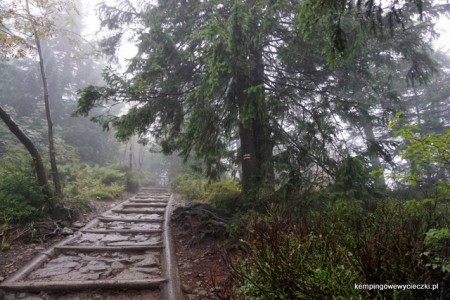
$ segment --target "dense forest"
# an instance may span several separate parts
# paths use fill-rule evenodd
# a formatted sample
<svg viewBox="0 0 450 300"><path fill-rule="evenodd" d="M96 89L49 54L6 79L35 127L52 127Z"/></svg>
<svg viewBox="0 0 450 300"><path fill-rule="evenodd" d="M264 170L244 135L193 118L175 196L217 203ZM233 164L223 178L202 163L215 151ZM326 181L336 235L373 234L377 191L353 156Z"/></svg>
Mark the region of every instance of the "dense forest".
<svg viewBox="0 0 450 300"><path fill-rule="evenodd" d="M119 1L100 3L96 8L101 27L96 40L84 39L87 13L80 3L67 0L0 0L0 162L0 225L3 232L46 218L61 218L69 211L87 211L90 199L113 199L142 186L167 184L187 201L207 203L234 216L226 226L227 236L239 239L246 252L229 264L233 280L233 298L248 299L450 299L450 48L436 48L437 24L450 17L450 5L445 1L411 0L400 1L348 0L208 0ZM356 284L429 284L429 288L381 289L357 288ZM123 52L132 43L137 53L123 63ZM7 242L5 232L0 250Z"/></svg>

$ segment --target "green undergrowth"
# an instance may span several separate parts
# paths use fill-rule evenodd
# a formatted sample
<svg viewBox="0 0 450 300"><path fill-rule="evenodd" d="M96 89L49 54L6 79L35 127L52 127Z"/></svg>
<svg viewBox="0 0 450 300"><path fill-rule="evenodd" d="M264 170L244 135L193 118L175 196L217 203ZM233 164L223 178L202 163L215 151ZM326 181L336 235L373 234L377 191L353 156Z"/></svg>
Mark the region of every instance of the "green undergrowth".
<svg viewBox="0 0 450 300"><path fill-rule="evenodd" d="M32 162L26 152L19 150L5 153L0 160L0 224L26 224L46 217L57 218L68 208L75 211L84 212L89 210L89 203L91 199L106 200L120 198L126 192L136 192L140 186L154 184L154 177L150 175L128 170L120 166L115 165L105 166L93 166L82 164L77 160L72 160L68 163L59 165L59 173L63 188L63 198L51 198L44 194L41 188L37 185Z"/></svg>
<svg viewBox="0 0 450 300"><path fill-rule="evenodd" d="M227 212L234 213L238 211L242 208L241 191L238 181L230 178L226 178L216 181L211 182L198 176L189 174L182 174L175 177L171 182L171 187L173 191L180 193L183 199L192 202L199 202L208 203L218 208L226 210Z"/></svg>
<svg viewBox="0 0 450 300"><path fill-rule="evenodd" d="M265 213L248 213L242 220L247 233L243 239L248 251L230 266L235 282L235 293L241 299L450 299L450 203L444 200L428 199L405 201L388 198L388 199L364 201L341 199L325 202L312 208L305 202L288 202L281 201L276 204L269 205ZM384 290L355 288L360 284L430 284L430 289Z"/></svg>
<svg viewBox="0 0 450 300"><path fill-rule="evenodd" d="M148 175L128 170L120 166L115 165L107 166L92 166L85 164L77 165L62 166L61 173L63 177L65 198L64 203L78 210L84 211L88 209L89 201L93 199L102 200L110 200L122 197L125 192L135 192L143 185L150 185L154 183L154 178Z"/></svg>
<svg viewBox="0 0 450 300"><path fill-rule="evenodd" d="M12 153L5 154L0 161L0 224L4 224L8 223L15 224L23 224L35 219L48 215L56 205L56 201L45 195L36 183L32 162L24 153L17 151L14 156Z"/></svg>

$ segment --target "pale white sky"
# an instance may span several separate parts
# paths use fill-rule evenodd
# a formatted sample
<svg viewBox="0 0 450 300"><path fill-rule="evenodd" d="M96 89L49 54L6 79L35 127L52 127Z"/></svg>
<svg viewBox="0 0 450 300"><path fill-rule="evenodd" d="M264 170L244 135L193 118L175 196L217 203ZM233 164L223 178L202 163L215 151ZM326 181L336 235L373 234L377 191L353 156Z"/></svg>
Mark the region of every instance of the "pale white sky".
<svg viewBox="0 0 450 300"><path fill-rule="evenodd" d="M446 51L450 51L450 20L447 18L443 18L443 19L439 21L437 25L437 29L440 34L440 35L439 39L435 42L435 49L438 50Z"/></svg>
<svg viewBox="0 0 450 300"><path fill-rule="evenodd" d="M99 30L100 30L100 23L98 19L97 12L97 5L102 2L105 2L109 4L113 4L117 1L113 0L82 0L83 8L84 9L80 12L83 16L83 22L86 26L83 32L83 36L88 40L93 41L100 38L102 34ZM126 60L132 58L136 54L137 50L136 46L132 43L128 43L123 45L119 51L119 61L122 68L125 67Z"/></svg>

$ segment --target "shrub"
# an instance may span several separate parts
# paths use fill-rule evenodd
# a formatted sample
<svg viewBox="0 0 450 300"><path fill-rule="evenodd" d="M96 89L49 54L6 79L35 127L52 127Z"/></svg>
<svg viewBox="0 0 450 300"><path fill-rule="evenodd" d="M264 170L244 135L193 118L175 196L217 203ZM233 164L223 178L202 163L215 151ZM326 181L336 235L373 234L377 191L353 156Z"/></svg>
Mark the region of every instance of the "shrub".
<svg viewBox="0 0 450 300"><path fill-rule="evenodd" d="M9 223L23 223L31 219L36 214L38 210L34 207L28 204L24 203L23 198L22 199L16 195L11 195L0 191L0 224Z"/></svg>
<svg viewBox="0 0 450 300"><path fill-rule="evenodd" d="M16 157L7 157L1 161L0 168L0 223L24 223L52 212L56 204L45 195L37 184L31 162L27 157L19 153Z"/></svg>
<svg viewBox="0 0 450 300"><path fill-rule="evenodd" d="M247 299L353 299L359 298L392 299L433 299L448 295L450 277L448 268L450 259L449 231L450 203L429 199L405 202L393 199L386 199L372 203L350 200L341 200L330 202L320 210L314 209L302 213L301 219L296 215L292 215L290 207L272 206L265 215L259 215L247 222L248 236L246 240L250 255L239 259L234 269L234 276L238 284L237 291L242 298ZM361 283L401 284L414 283L438 283L441 291L423 290L383 290L355 290L354 285Z"/></svg>
<svg viewBox="0 0 450 300"><path fill-rule="evenodd" d="M202 196L207 202L217 207L225 210L230 213L234 213L241 209L243 202L241 198L241 192L240 187L237 181L232 179L222 179L222 180L211 183L205 186L205 192Z"/></svg>
<svg viewBox="0 0 450 300"><path fill-rule="evenodd" d="M356 298L358 294L351 283L358 282L358 273L355 269L353 259L338 245L320 235L310 234L303 234L298 228L282 215L274 214L269 216L259 217L251 228L252 236L247 243L250 253L249 257L240 258L236 266L232 267L232 273L238 283L237 294L242 299L349 299Z"/></svg>
<svg viewBox="0 0 450 300"><path fill-rule="evenodd" d="M89 200L94 199L105 200L114 199L122 196L125 188L125 173L120 171L115 167L91 167L88 165L74 165L67 167L66 165L63 169L65 170L64 195L65 196L64 203L69 206L81 211L85 211L89 210Z"/></svg>
<svg viewBox="0 0 450 300"><path fill-rule="evenodd" d="M121 184L123 185L125 181L126 176L125 176L124 172L120 171L117 167L113 166L108 166L110 167L103 167L95 168L94 171L94 177L99 178L104 185Z"/></svg>
<svg viewBox="0 0 450 300"><path fill-rule="evenodd" d="M209 183L208 181L195 175L187 174L182 174L175 177L171 182L171 187L175 192L180 193L183 199L190 201L206 202L231 213L235 213L243 208L244 203L241 199L241 190L238 181L228 178L223 179Z"/></svg>
<svg viewBox="0 0 450 300"><path fill-rule="evenodd" d="M205 187L208 181L202 179L198 176L189 174L181 174L172 179L170 186L174 192L180 193L183 199L189 201L195 201L193 200L201 201L204 199L205 193Z"/></svg>

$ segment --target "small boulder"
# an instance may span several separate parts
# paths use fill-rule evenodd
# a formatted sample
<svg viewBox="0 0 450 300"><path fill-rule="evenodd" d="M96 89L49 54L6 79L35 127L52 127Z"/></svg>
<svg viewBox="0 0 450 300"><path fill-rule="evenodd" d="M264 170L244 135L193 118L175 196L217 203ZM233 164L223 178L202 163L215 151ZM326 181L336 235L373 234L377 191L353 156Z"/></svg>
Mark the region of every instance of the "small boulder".
<svg viewBox="0 0 450 300"><path fill-rule="evenodd" d="M74 234L74 231L71 229L67 227L64 227L61 232L62 235L70 235Z"/></svg>

